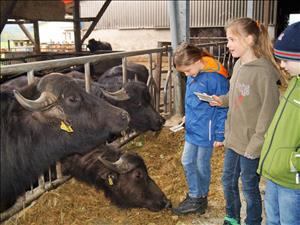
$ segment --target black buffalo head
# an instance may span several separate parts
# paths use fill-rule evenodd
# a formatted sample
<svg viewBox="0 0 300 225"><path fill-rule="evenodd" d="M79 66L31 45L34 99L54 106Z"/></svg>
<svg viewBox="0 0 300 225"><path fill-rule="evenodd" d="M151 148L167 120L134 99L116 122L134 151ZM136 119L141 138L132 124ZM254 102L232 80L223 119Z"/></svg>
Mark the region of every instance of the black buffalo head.
<svg viewBox="0 0 300 225"><path fill-rule="evenodd" d="M122 88L123 84L123 70L122 65L118 65L112 67L106 71L98 78L97 82L108 91L112 91L110 92L116 91ZM128 81L140 81L146 84L148 80L149 76L149 73L147 67L141 64L133 63L128 63L126 68Z"/></svg>
<svg viewBox="0 0 300 225"><path fill-rule="evenodd" d="M146 166L143 159L136 153L129 152L123 153L116 149L110 146L103 146L83 156L78 155L67 158L63 163L64 173L69 174L76 178L94 186L97 188L104 190L105 194L113 203L122 208L146 208L152 211L158 211L172 206L170 202L161 190L148 174Z"/></svg>
<svg viewBox="0 0 300 225"><path fill-rule="evenodd" d="M123 88L128 95L129 99L118 101L108 97L104 98L112 104L125 110L129 113L131 119L129 125L129 127L136 130L140 132L144 132L149 130L154 131L160 131L165 121L165 120L154 108L151 103L151 96L149 92L148 87L144 83L136 81L137 82L129 82L123 85Z"/></svg>
<svg viewBox="0 0 300 225"><path fill-rule="evenodd" d="M105 101L85 92L75 80L58 73L53 73L44 77L37 83L34 95L39 97L33 100L25 97L15 90L14 93L17 100L23 107L30 111L37 112L37 114L46 121L60 120L69 124L79 130L83 128L91 130L97 130L101 129L102 133L118 133L127 127L129 117L126 111L113 106Z"/></svg>

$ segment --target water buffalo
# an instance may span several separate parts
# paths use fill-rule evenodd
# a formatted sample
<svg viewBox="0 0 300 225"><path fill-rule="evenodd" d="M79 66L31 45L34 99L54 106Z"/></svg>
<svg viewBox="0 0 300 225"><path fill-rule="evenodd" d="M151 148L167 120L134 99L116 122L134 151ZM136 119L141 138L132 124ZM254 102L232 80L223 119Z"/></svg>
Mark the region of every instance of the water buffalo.
<svg viewBox="0 0 300 225"><path fill-rule="evenodd" d="M99 77L97 82L101 84L107 91L109 91L113 92L118 90L122 88L123 82L123 78L122 65L118 65L111 68L106 71ZM128 63L127 68L127 76L129 81L132 81L136 79L144 83L148 83L147 82L149 75L148 69L143 65L134 63Z"/></svg>
<svg viewBox="0 0 300 225"><path fill-rule="evenodd" d="M8 92L1 92L1 147L0 151L1 155L1 196L0 211L4 211L8 208L15 202L17 197L23 193L49 166L62 158L74 153L85 153L93 149L100 144L105 142L111 133L117 133L127 128L129 121L129 117L127 112L111 105L105 101L85 92L82 88L74 79L58 74L51 74L44 77L20 91Z"/></svg>
<svg viewBox="0 0 300 225"><path fill-rule="evenodd" d="M131 152L122 153L121 151L111 146L105 145L107 146L102 146L83 156L77 154L69 157L63 160L63 173L72 175L75 178L104 191L106 197L119 207L124 208L146 208L152 211L158 211L171 206L170 202L154 181L149 177L146 166L143 159L138 154Z"/></svg>
<svg viewBox="0 0 300 225"><path fill-rule="evenodd" d="M123 84L123 88L129 97L128 99L121 100L113 98L109 96L101 96L113 105L126 110L129 114L131 119L128 127L137 130L135 131L144 132L149 130L154 131L159 131L162 127L165 121L165 120L154 108L151 103L151 96L149 92L148 87L142 82L137 81L137 82L134 81ZM93 83L91 92L94 94L99 95L97 90L101 90L97 85Z"/></svg>
<svg viewBox="0 0 300 225"><path fill-rule="evenodd" d="M94 40L96 39L90 39L88 42L87 48L89 49L91 53L93 53L97 51L98 50L109 50L111 51L112 49L111 44L107 42L99 41Z"/></svg>

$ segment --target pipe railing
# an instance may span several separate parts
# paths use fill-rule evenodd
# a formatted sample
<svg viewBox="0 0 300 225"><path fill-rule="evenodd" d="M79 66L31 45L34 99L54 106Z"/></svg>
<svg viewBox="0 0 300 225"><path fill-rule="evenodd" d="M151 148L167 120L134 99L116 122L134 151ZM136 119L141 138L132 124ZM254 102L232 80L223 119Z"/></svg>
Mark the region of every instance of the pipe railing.
<svg viewBox="0 0 300 225"><path fill-rule="evenodd" d="M34 62L23 64L9 65L1 66L1 74L3 77L14 74L19 73L23 73L27 72L31 70L37 71L45 69L51 69L59 67L67 66L71 66L81 64L90 63L107 59L114 59L127 57L147 54L154 53L158 53L164 51L170 51L172 48L166 48L156 48L144 50L131 51L127 52L122 52L110 53L98 55L94 55L75 57L68 58L43 61Z"/></svg>

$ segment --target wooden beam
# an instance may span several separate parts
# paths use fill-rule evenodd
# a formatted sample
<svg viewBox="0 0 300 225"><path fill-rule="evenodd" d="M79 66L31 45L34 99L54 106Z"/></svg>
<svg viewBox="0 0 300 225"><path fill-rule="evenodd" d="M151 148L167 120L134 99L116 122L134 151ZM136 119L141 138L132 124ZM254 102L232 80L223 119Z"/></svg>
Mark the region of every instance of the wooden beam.
<svg viewBox="0 0 300 225"><path fill-rule="evenodd" d="M7 21L6 24L30 24L34 22L30 20L15 20L13 21Z"/></svg>
<svg viewBox="0 0 300 225"><path fill-rule="evenodd" d="M75 49L76 53L81 52L81 35L80 22L79 17L80 19L80 0L74 0L74 14L73 12L74 18L74 23L73 21L74 27L74 33Z"/></svg>
<svg viewBox="0 0 300 225"><path fill-rule="evenodd" d="M30 41L34 44L35 44L35 40L34 39L30 33L27 29L24 24L18 23L19 26L24 33Z"/></svg>
<svg viewBox="0 0 300 225"><path fill-rule="evenodd" d="M13 0L9 1L1 1L1 16L0 33L1 33L7 21L8 18L9 20L9 17L15 6L16 2L16 0Z"/></svg>
<svg viewBox="0 0 300 225"><path fill-rule="evenodd" d="M34 47L35 45L34 50L34 52L37 54L41 52L40 45L39 27L39 25L38 21L34 21L33 23L34 31Z"/></svg>
<svg viewBox="0 0 300 225"><path fill-rule="evenodd" d="M94 29L97 24L103 15L107 8L111 2L111 0L106 0L106 1L102 7L99 11L97 15L88 29L84 35L81 41L81 46L86 39L87 39L90 34Z"/></svg>

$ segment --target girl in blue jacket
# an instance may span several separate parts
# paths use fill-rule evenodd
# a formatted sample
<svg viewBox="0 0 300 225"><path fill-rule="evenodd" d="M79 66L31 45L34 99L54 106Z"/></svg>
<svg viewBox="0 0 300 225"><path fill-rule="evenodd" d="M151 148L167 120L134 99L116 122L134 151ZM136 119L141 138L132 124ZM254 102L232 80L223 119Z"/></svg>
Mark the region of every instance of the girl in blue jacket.
<svg viewBox="0 0 300 225"><path fill-rule="evenodd" d="M223 95L227 93L229 88L228 77L228 73L221 63L214 59L210 54L195 46L187 43L183 43L176 49L173 60L176 70L184 73L187 77L185 99L185 143L181 161L184 169L189 190L185 200L180 203L178 207L173 209L173 212L177 214L185 214L193 212L197 212L203 214L207 208L207 197L209 189L211 173L210 163L213 147L217 147L221 146L224 139L224 125L227 113L227 108L216 107L210 106L208 102L199 99L195 93L196 92L204 93L208 95Z"/></svg>

